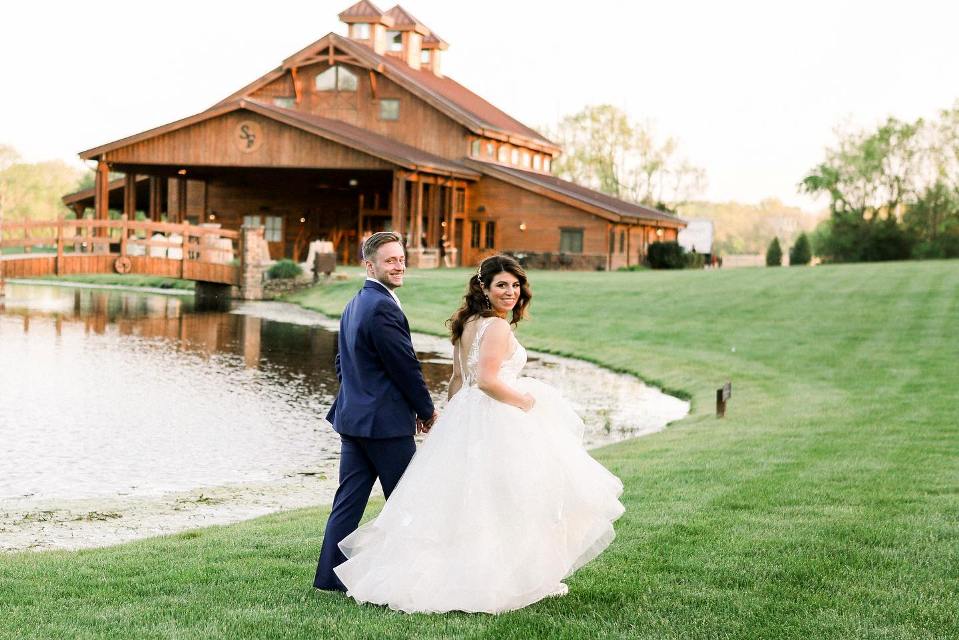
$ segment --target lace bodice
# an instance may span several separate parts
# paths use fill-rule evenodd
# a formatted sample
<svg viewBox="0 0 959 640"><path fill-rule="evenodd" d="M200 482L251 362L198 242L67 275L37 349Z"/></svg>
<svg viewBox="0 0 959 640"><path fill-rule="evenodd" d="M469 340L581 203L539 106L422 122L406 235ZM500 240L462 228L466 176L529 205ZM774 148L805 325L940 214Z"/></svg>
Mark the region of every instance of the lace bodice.
<svg viewBox="0 0 959 640"><path fill-rule="evenodd" d="M476 386L477 380L480 345L485 332L495 318L481 318L477 320L478 327L465 359L465 368L459 363L464 386ZM511 355L504 360L500 367L499 378L506 380L515 380L521 373L527 361L527 353L525 349L516 339L511 331L510 338L513 348Z"/></svg>

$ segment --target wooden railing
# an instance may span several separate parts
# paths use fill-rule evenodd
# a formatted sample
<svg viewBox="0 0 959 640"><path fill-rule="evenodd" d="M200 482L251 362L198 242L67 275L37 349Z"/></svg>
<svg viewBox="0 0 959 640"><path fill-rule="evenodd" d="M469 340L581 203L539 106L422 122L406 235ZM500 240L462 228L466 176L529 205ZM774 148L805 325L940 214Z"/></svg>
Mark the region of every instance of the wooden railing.
<svg viewBox="0 0 959 640"><path fill-rule="evenodd" d="M52 258L51 254L56 253L55 274L64 273L65 258L88 256L115 257L109 264L116 272L153 273L188 279L204 279L204 264L218 269L209 270L213 282L234 277L224 275L223 268L237 265L234 259L240 256L240 232L186 223L167 223L147 221L131 221L122 217L118 220L101 220L85 219L71 220L4 222L0 228L0 248L4 261L29 258L31 254ZM155 264L157 258L179 262L178 268ZM19 255L8 250L20 248Z"/></svg>

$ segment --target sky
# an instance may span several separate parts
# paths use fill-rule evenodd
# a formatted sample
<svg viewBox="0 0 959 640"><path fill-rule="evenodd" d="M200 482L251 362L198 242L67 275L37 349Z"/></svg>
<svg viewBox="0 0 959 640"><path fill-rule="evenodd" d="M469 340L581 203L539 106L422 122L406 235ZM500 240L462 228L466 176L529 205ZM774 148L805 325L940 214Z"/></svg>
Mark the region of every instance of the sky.
<svg viewBox="0 0 959 640"><path fill-rule="evenodd" d="M443 58L443 72L524 123L539 129L589 105L608 103L623 109L633 120L651 124L659 136L679 139L681 155L706 171L708 183L703 199L751 203L772 197L813 212L825 204L797 193L796 185L835 140L836 128L872 128L890 115L907 120L932 116L959 101L959 3L940 0L725 1L615 2L548 2L536 0L407 0L402 6L451 44ZM229 2L168 0L164 3L104 0L80 2L31 1L4 4L0 24L0 144L13 145L27 161L61 159L79 165L78 152L198 113L280 64L284 58L330 32L346 34L337 17L352 1L236 0ZM393 4L376 2L385 11Z"/></svg>

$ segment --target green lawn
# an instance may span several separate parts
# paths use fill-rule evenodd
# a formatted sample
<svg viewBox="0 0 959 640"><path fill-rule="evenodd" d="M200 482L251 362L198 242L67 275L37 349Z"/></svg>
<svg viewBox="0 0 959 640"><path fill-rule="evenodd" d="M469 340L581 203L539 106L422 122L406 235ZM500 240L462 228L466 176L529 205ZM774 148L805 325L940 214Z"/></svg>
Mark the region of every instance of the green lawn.
<svg viewBox="0 0 959 640"><path fill-rule="evenodd" d="M341 596L314 593L310 586L326 510L304 510L101 550L11 555L0 560L0 637L221 638L376 638L380 637L471 638L957 638L959 629L959 261L932 261L873 265L716 271L609 273L533 273L533 320L521 325L520 338L529 347L584 357L682 391L693 400L693 415L661 433L597 450L594 455L624 480L626 513L617 524L618 538L605 554L569 579L570 596L497 617L478 615L409 616L357 605ZM438 333L462 294L468 270L411 273L399 296L415 330ZM360 283L359 277L296 295L304 305L336 314ZM712 416L715 390L725 380L733 381L733 397L725 420Z"/></svg>

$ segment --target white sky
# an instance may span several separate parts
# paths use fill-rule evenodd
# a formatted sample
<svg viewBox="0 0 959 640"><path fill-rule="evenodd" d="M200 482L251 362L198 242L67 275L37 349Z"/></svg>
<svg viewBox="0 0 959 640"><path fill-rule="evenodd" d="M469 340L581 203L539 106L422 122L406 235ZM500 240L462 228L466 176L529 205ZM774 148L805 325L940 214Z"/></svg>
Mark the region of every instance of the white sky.
<svg viewBox="0 0 959 640"><path fill-rule="evenodd" d="M402 5L451 44L442 62L446 73L530 127L548 124L589 104L612 103L636 120L653 122L659 134L678 137L683 154L708 172L707 199L755 202L769 196L810 209L818 205L795 191L805 171L819 162L839 123L871 127L889 115L905 119L933 116L959 99L959 3L946 0L723 1L621 2L606 0L555 2L524 0L408 0ZM60 2L33 0L4 3L0 17L0 144L14 145L28 161L58 158L77 163L77 152L199 112L276 66L284 58L331 31L346 33L336 14L352 4L351 0L205 2L201 0ZM379 1L384 11L393 4Z"/></svg>

